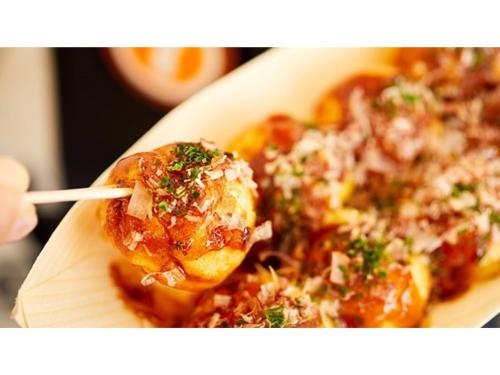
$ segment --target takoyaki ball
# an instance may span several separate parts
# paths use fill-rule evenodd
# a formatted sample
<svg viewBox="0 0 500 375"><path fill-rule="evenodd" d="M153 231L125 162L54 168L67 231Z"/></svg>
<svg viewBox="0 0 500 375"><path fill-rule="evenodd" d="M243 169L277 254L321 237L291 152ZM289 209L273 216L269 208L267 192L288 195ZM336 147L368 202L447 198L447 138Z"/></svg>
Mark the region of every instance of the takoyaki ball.
<svg viewBox="0 0 500 375"><path fill-rule="evenodd" d="M422 81L434 89L440 96L449 100L458 99L466 99L483 91L487 91L500 81L500 50L496 48L402 48L397 53L395 63L409 79Z"/></svg>
<svg viewBox="0 0 500 375"><path fill-rule="evenodd" d="M430 70L435 69L439 64L439 48L399 48L395 56L395 64L404 74L413 79L423 79L428 74Z"/></svg>
<svg viewBox="0 0 500 375"><path fill-rule="evenodd" d="M123 257L111 263L110 273L115 285L118 289L120 298L125 302L126 306L134 312L140 319L140 323L146 326L163 327L178 327L186 317L193 309L198 293L168 287L161 283L156 283L146 286L141 284L141 280L144 276L143 271Z"/></svg>
<svg viewBox="0 0 500 375"><path fill-rule="evenodd" d="M288 152L292 148L293 144L301 138L307 127L302 123L286 115L278 115L271 116L261 123L251 127L243 133L230 145L229 150L250 163L252 169L256 175L256 177L262 174L265 161L265 152L267 148L277 149L281 152Z"/></svg>
<svg viewBox="0 0 500 375"><path fill-rule="evenodd" d="M324 97L318 105L317 118L318 122L337 123L341 132L340 136L347 141L356 157L359 166L363 166L369 172L387 175L396 175L411 164L421 153L426 143L426 130L435 119L434 110L436 103L433 93L421 84L409 81L403 77L390 78L380 75L357 75L346 81Z"/></svg>
<svg viewBox="0 0 500 375"><path fill-rule="evenodd" d="M482 239L474 231L464 231L464 233L460 233L456 243L445 242L437 249L433 252L432 257L434 273L434 280L433 292L439 299L444 299L453 297L465 291L469 287L473 280L478 262L479 258Z"/></svg>
<svg viewBox="0 0 500 375"><path fill-rule="evenodd" d="M257 178L261 194L260 216L272 221L281 248L287 248L300 242L307 237L311 231L316 231L335 222L344 203L351 194L353 187L353 181L349 170L344 168L350 162L350 155L339 147L335 134L316 129L308 129L303 135L293 146L290 151L285 153L272 149L266 150L266 158L263 175Z"/></svg>
<svg viewBox="0 0 500 375"><path fill-rule="evenodd" d="M400 67L411 79L420 81L429 86L442 100L439 111L442 119L446 122L453 124L455 129L458 123L465 128L473 130L469 133L475 138L479 134L480 139L492 131L486 125L495 126L500 123L500 48L420 48L418 49L400 49L396 62ZM479 125L481 129L476 129Z"/></svg>
<svg viewBox="0 0 500 375"><path fill-rule="evenodd" d="M275 243L280 250L289 249L305 239L309 230L316 230L339 219L338 211L353 189L353 182L350 172L342 166L352 165L353 156L334 132L306 125L285 116L273 116L255 129L255 134L259 141L253 144L244 137L234 143L232 149L236 150L248 160L254 171L260 198L259 217L271 220L276 234Z"/></svg>
<svg viewBox="0 0 500 375"><path fill-rule="evenodd" d="M377 97L386 85L391 81L384 75L360 74L344 81L321 98L316 108L316 114L315 119L320 124L326 124L333 125L338 128L344 127L347 122L353 119L352 93L357 89L361 95L368 98L372 98Z"/></svg>
<svg viewBox="0 0 500 375"><path fill-rule="evenodd" d="M350 234L339 232L336 228L321 234L312 246L307 264L310 273L324 278L327 288L322 298L336 304L335 315L331 318L337 321L336 325L351 327L409 327L417 325L423 316L430 289L430 279L428 267L417 260L409 264L404 264L392 261L386 251L387 244L384 240L378 241L368 240L362 237L351 238Z"/></svg>
<svg viewBox="0 0 500 375"><path fill-rule="evenodd" d="M139 153L120 160L111 172L107 184L133 188L132 197L105 201L102 206L101 214L105 230L122 253L134 264L142 268L146 273L143 283L147 284L158 280L174 288L195 290L211 287L221 282L241 263L253 242L270 237L270 224L255 228L256 214L255 210L256 193L251 171L247 163L219 150L211 143L203 141L199 143L180 143L167 145L150 152Z"/></svg>
<svg viewBox="0 0 500 375"><path fill-rule="evenodd" d="M243 328L260 327L272 328L291 327L321 327L321 321L318 306L311 300L311 296L295 283L270 271L261 269L254 273L240 273L234 274L222 285L214 289L205 292L198 302L194 311L184 324L188 327L239 327Z"/></svg>

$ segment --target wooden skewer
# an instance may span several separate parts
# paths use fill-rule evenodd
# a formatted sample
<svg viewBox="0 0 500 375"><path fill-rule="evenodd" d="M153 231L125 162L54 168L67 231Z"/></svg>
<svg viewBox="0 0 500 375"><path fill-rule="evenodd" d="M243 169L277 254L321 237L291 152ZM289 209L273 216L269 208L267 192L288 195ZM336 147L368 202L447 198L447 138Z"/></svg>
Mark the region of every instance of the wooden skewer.
<svg viewBox="0 0 500 375"><path fill-rule="evenodd" d="M110 186L103 186L101 187L94 187L73 189L46 191L34 191L25 193L23 196L23 201L33 204L40 204L83 200L104 199L110 199L126 197L132 194L133 189L129 188L117 188Z"/></svg>

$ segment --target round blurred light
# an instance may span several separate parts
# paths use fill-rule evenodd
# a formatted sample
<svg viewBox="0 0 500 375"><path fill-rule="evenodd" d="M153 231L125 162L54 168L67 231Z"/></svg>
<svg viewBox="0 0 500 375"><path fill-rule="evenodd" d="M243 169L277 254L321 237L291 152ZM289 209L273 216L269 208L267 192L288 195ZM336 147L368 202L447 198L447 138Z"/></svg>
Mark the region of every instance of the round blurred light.
<svg viewBox="0 0 500 375"><path fill-rule="evenodd" d="M234 50L225 48L202 48L193 47L189 48L111 48L107 50L109 59L119 75L129 86L146 99L162 107L171 107L181 102L205 86L231 70L235 65Z"/></svg>

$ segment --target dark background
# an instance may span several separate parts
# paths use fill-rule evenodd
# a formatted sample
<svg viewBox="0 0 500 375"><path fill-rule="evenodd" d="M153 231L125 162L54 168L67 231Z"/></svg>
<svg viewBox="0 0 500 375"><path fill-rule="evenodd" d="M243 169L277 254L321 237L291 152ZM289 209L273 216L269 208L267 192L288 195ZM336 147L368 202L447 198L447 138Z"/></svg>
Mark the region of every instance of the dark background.
<svg viewBox="0 0 500 375"><path fill-rule="evenodd" d="M89 186L97 177L104 170L138 139L167 113L169 109L161 109L143 99L128 88L114 73L106 58L104 49L90 48L59 48L54 50L57 74L57 84L59 103L59 115L64 168L67 188L72 188ZM57 215L50 217L41 216L35 234L42 244L46 242L55 228L71 205L67 204L65 208ZM238 48L233 50L238 57L239 65L263 52L266 48Z"/></svg>

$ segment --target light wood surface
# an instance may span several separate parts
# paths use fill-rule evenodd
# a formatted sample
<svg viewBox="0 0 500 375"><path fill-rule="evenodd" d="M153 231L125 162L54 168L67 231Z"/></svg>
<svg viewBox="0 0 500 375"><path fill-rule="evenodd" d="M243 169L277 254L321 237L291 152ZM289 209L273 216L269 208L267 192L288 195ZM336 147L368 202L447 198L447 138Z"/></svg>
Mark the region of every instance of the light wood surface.
<svg viewBox="0 0 500 375"><path fill-rule="evenodd" d="M389 70L385 62L393 52L389 49L285 49L270 51L233 72L208 87L172 111L130 148L126 154L147 150L175 141L197 141L201 138L213 140L222 148L246 127L262 120L268 115L282 112L304 119L310 119L315 104L319 97L336 83L350 75L360 71ZM19 292L14 316L21 326L40 327L52 326L65 327L69 326L90 327L112 326L116 327L143 326L147 324L128 310L118 297L109 277L109 262L119 254L102 235L96 212L98 201L83 201L75 204L60 224L42 251ZM500 278L476 285L468 294L455 301L431 307L428 322L429 327L478 327L500 310ZM107 171L96 180L95 185L103 185Z"/></svg>

